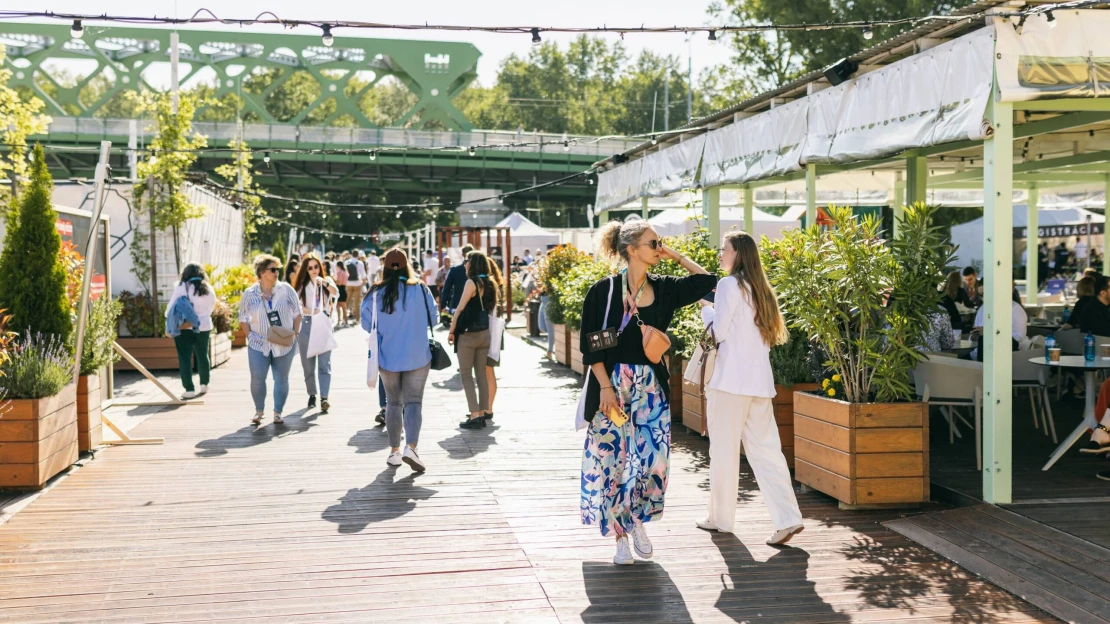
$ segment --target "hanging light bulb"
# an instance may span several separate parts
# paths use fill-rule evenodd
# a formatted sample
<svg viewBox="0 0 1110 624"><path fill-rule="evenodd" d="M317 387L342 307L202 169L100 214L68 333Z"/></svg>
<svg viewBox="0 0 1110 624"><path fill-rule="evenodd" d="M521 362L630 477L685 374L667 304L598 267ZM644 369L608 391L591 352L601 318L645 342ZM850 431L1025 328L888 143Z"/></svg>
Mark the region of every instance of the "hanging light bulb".
<svg viewBox="0 0 1110 624"><path fill-rule="evenodd" d="M873 37L873 31L870 26L866 26L863 30L863 38L866 40L871 40Z"/></svg>
<svg viewBox="0 0 1110 624"><path fill-rule="evenodd" d="M395 218L401 219L402 212L401 211L397 211L395 214Z"/></svg>
<svg viewBox="0 0 1110 624"><path fill-rule="evenodd" d="M1053 29L1057 26L1056 19L1052 11L1048 11L1045 13L1049 29Z"/></svg>
<svg viewBox="0 0 1110 624"><path fill-rule="evenodd" d="M270 154L267 150L267 152L264 152L263 158L263 162L268 165L270 162Z"/></svg>
<svg viewBox="0 0 1110 624"><path fill-rule="evenodd" d="M469 147L467 151L468 151L468 155L472 157L476 155L476 149L473 147Z"/></svg>
<svg viewBox="0 0 1110 624"><path fill-rule="evenodd" d="M587 180L588 181L588 185L592 186L594 184L594 180L592 177L588 177Z"/></svg>
<svg viewBox="0 0 1110 624"><path fill-rule="evenodd" d="M555 213L555 214L557 217L561 216L561 211L557 210Z"/></svg>
<svg viewBox="0 0 1110 624"><path fill-rule="evenodd" d="M357 218L360 219L364 216L363 215L362 213L357 213Z"/></svg>
<svg viewBox="0 0 1110 624"><path fill-rule="evenodd" d="M565 141L564 140L563 145L564 152L569 152L570 150L570 145L569 141Z"/></svg>
<svg viewBox="0 0 1110 624"><path fill-rule="evenodd" d="M72 38L77 39L81 38L84 33L84 28L81 19L75 19L72 24L70 33Z"/></svg>
<svg viewBox="0 0 1110 624"><path fill-rule="evenodd" d="M658 140L656 136L652 135L651 138L651 143L652 145L656 145L658 144Z"/></svg>
<svg viewBox="0 0 1110 624"><path fill-rule="evenodd" d="M531 30L531 42L533 46L538 46L542 43L542 39L539 32L539 28L533 27Z"/></svg>
<svg viewBox="0 0 1110 624"><path fill-rule="evenodd" d="M372 150L369 155L369 159L372 161L376 160L377 156L377 152L374 150Z"/></svg>
<svg viewBox="0 0 1110 624"><path fill-rule="evenodd" d="M321 27L323 32L322 35L322 44L327 47L331 47L334 42L334 38L331 32L331 26L327 24L323 24Z"/></svg>
<svg viewBox="0 0 1110 624"><path fill-rule="evenodd" d="M503 196L499 196L498 199L499 204L504 204L504 196L502 195Z"/></svg>
<svg viewBox="0 0 1110 624"><path fill-rule="evenodd" d="M708 36L708 40L711 42L716 42L717 40L716 31L714 30L709 30Z"/></svg>
<svg viewBox="0 0 1110 624"><path fill-rule="evenodd" d="M152 165L156 164L158 162L158 158L157 155L152 153L148 162Z"/></svg>
<svg viewBox="0 0 1110 624"><path fill-rule="evenodd" d="M288 219L292 217L292 213L291 212L287 212L286 217Z"/></svg>

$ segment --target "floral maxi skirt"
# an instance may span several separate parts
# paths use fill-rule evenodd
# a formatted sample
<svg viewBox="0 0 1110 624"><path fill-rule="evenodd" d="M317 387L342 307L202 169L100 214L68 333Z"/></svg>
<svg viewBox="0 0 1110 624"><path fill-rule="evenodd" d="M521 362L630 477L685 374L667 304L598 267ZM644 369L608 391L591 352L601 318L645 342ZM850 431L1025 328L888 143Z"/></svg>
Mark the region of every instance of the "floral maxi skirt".
<svg viewBox="0 0 1110 624"><path fill-rule="evenodd" d="M582 464L580 509L583 524L599 524L602 536L630 533L635 523L645 523L662 514L669 473L671 418L668 402L652 368L647 365L618 364L610 379L629 419L622 427L616 427L605 414L596 414L591 422L585 444Z"/></svg>

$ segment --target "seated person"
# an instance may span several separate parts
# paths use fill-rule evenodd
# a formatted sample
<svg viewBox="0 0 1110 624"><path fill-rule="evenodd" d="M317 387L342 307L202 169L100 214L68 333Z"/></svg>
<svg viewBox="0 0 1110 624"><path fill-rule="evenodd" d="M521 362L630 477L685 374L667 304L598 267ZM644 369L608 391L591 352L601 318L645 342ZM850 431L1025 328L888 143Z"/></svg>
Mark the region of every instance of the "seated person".
<svg viewBox="0 0 1110 624"><path fill-rule="evenodd" d="M1099 336L1110 336L1110 278L1098 274L1094 279L1094 286L1095 296L1083 307L1078 325L1081 332L1089 332Z"/></svg>
<svg viewBox="0 0 1110 624"><path fill-rule="evenodd" d="M943 289L944 294L941 301L941 305L948 315L953 329L966 330L965 323L959 308L959 304L974 310L974 307L965 290L959 271L952 271L947 276Z"/></svg>
<svg viewBox="0 0 1110 624"><path fill-rule="evenodd" d="M939 306L936 310L928 315L927 320L928 326L918 350L935 353L955 348L956 343L952 326L949 315L944 308Z"/></svg>
<svg viewBox="0 0 1110 624"><path fill-rule="evenodd" d="M1060 329L1069 329L1079 326L1079 322L1083 308L1094 298L1094 290L1095 278L1092 276L1086 276L1077 282L1077 294L1078 298L1070 313L1069 322L1062 325Z"/></svg>
<svg viewBox="0 0 1110 624"><path fill-rule="evenodd" d="M1020 296L1015 287L1012 291L1011 313L1012 329L1012 351L1018 351L1022 342L1028 340L1027 327L1028 317L1020 301ZM979 361L983 361L982 332L984 325L985 306L978 309L973 325L978 334L976 339L977 345L976 349L970 354L970 358Z"/></svg>

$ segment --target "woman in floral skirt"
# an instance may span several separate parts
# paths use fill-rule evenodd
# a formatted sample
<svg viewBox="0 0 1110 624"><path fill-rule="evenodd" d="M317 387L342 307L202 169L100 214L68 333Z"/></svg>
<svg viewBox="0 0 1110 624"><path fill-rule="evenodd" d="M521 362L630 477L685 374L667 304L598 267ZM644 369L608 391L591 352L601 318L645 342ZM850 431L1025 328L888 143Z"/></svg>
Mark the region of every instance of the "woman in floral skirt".
<svg viewBox="0 0 1110 624"><path fill-rule="evenodd" d="M602 230L601 254L628 265L621 274L600 280L590 288L583 305L581 339L583 362L592 369L587 381L584 417L590 423L583 456L581 484L581 512L583 523L599 526L602 535L616 537L615 565L633 564L632 549L642 558L650 558L654 550L643 525L662 514L669 473L670 432L669 381L665 360L653 363L644 351L642 324L666 331L677 309L694 303L712 291L718 281L701 266L663 245L659 237L647 221L637 220L626 223L612 221ZM664 258L677 262L692 274L682 278L649 274L648 270ZM605 328L618 331L615 345L597 350L597 333ZM629 417L620 423L619 410Z"/></svg>

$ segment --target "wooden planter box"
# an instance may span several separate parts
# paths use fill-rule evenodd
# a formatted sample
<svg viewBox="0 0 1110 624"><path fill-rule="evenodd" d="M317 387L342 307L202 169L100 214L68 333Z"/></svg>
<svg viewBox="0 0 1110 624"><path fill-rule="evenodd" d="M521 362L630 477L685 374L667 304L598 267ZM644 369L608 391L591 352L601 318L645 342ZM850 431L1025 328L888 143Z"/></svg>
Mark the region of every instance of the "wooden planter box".
<svg viewBox="0 0 1110 624"><path fill-rule="evenodd" d="M773 401L775 417L783 452L789 468L793 471L795 467L795 446L794 439L795 435L794 418L794 392L807 392L816 391L819 386L814 383L798 383L791 387L775 384L776 395ZM745 454L742 447L741 454Z"/></svg>
<svg viewBox="0 0 1110 624"><path fill-rule="evenodd" d="M0 420L0 488L39 489L51 478L72 465L78 458L77 387L70 383L57 395L40 399L12 400L8 409Z"/></svg>
<svg viewBox="0 0 1110 624"><path fill-rule="evenodd" d="M565 365L569 365L568 336L567 328L565 324L555 324L555 337L554 344L556 361L561 364Z"/></svg>
<svg viewBox="0 0 1110 624"><path fill-rule="evenodd" d="M168 337L144 338L122 337L117 339L119 345L149 370L175 370L179 368L177 355L173 339ZM126 360L122 359L114 364L115 370L136 370Z"/></svg>
<svg viewBox="0 0 1110 624"><path fill-rule="evenodd" d="M247 346L247 338L249 333L249 329L246 324L241 324L238 329L237 329L231 333L231 337L232 341L231 344L233 348L241 348Z"/></svg>
<svg viewBox="0 0 1110 624"><path fill-rule="evenodd" d="M76 394L77 414L78 445L79 451L85 452L97 447L102 443L102 402L101 383L99 374L79 376Z"/></svg>
<svg viewBox="0 0 1110 624"><path fill-rule="evenodd" d="M683 376L685 361L678 357L668 357L670 378L669 380L670 390L670 410L672 417L672 422L675 417L682 418L684 401L683 400Z"/></svg>
<svg viewBox="0 0 1110 624"><path fill-rule="evenodd" d="M209 344L209 355L211 368L215 368L229 361L231 355L232 345L232 338L229 332L217 334L211 334Z"/></svg>
<svg viewBox="0 0 1110 624"><path fill-rule="evenodd" d="M679 380L682 390L682 424L696 433L703 436L707 435L706 402L704 390L701 385L687 381L679 375Z"/></svg>
<svg viewBox="0 0 1110 624"><path fill-rule="evenodd" d="M929 500L929 456L928 409L925 403L877 403L855 404L797 391L794 395L794 411L795 479L805 485L836 498L842 506L908 504L922 503Z"/></svg>
<svg viewBox="0 0 1110 624"><path fill-rule="evenodd" d="M581 375L585 373L585 370L580 349L580 330L573 330L568 333L568 342L567 349L570 354L569 359L569 366L575 372Z"/></svg>

